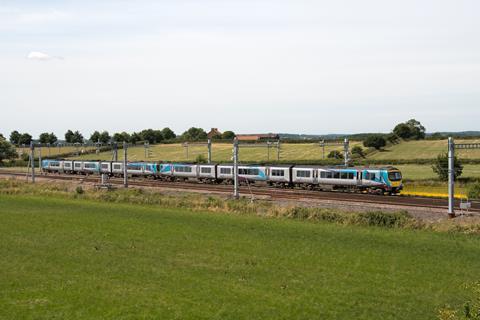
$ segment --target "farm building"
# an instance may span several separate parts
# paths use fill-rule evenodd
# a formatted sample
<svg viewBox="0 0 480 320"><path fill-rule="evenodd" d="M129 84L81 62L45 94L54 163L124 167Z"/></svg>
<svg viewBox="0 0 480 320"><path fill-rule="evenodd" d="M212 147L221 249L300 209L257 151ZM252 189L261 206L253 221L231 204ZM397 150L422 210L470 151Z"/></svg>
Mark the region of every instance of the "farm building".
<svg viewBox="0 0 480 320"><path fill-rule="evenodd" d="M237 139L240 141L265 141L269 140L271 141L275 140L279 140L280 138L278 134L269 133L267 134L240 134L236 135Z"/></svg>

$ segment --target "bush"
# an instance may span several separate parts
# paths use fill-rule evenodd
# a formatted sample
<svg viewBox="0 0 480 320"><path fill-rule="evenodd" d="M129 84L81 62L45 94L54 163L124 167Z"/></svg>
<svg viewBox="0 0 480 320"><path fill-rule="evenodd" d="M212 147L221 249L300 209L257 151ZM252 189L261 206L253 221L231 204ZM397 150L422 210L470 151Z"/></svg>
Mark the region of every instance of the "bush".
<svg viewBox="0 0 480 320"><path fill-rule="evenodd" d="M82 186L77 186L75 190L76 194L80 194L78 195L84 194L84 188L83 190Z"/></svg>
<svg viewBox="0 0 480 320"><path fill-rule="evenodd" d="M372 147L378 150L386 146L386 142L385 138L381 135L372 135L365 139L363 143L365 147Z"/></svg>
<svg viewBox="0 0 480 320"><path fill-rule="evenodd" d="M469 185L467 189L467 195L469 199L480 199L480 182L476 182L476 183Z"/></svg>
<svg viewBox="0 0 480 320"><path fill-rule="evenodd" d="M327 158L334 159L343 159L343 155L340 151L336 150L331 151L328 155Z"/></svg>
<svg viewBox="0 0 480 320"><path fill-rule="evenodd" d="M357 217L357 223L372 226L377 226L391 228L396 227L400 227L405 226L410 217L407 212L393 213L389 213L378 211L368 212L360 213Z"/></svg>
<svg viewBox="0 0 480 320"><path fill-rule="evenodd" d="M208 161L205 156L200 154L199 156L198 154L195 160L195 162L200 164L201 163L207 163Z"/></svg>
<svg viewBox="0 0 480 320"><path fill-rule="evenodd" d="M364 158L365 156L364 152L362 147L358 146L354 146L356 147L353 147L351 153L359 156L360 157Z"/></svg>
<svg viewBox="0 0 480 320"><path fill-rule="evenodd" d="M433 171L437 174L440 180L444 181L448 181L448 153L445 153L438 155L433 165L432 166ZM454 178L456 181L458 177L460 177L463 171L463 166L460 160L455 156L454 159Z"/></svg>

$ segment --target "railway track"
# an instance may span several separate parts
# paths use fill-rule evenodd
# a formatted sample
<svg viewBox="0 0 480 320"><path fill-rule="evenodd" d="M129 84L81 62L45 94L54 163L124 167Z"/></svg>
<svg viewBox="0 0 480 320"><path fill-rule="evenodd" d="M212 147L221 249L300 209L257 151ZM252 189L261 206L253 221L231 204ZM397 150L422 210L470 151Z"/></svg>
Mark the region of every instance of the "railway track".
<svg viewBox="0 0 480 320"><path fill-rule="evenodd" d="M241 186L239 190L242 195L264 196L272 199L283 200L317 200L337 202L344 202L360 204L370 204L391 206L423 208L428 209L447 210L448 204L446 199L431 198L404 196L383 196L377 195L342 192L317 191L294 189L277 189L265 187L253 186L249 187L245 186ZM196 183L180 182L167 182L158 180L138 179L130 178L129 185L136 186L153 187L199 191L203 192L208 191L225 194L230 194L232 191L232 185L216 185ZM50 174L48 175L39 175L35 178L44 179L51 179L67 181L80 181L92 183L99 183L99 176L90 176ZM25 173L1 171L0 176L5 176L26 177ZM472 202L472 207L469 212L480 214L480 202ZM123 185L123 179L112 178L108 181L113 185ZM456 206L456 210L460 210L458 200Z"/></svg>

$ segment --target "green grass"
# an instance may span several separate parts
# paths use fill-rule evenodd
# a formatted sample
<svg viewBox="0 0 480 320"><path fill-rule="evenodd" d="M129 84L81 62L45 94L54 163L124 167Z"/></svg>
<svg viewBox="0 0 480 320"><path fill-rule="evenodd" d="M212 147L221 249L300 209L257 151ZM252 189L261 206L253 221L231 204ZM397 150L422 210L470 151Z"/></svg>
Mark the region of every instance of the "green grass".
<svg viewBox="0 0 480 320"><path fill-rule="evenodd" d="M480 238L466 235L350 226L210 213L195 213L178 209L160 209L153 207L42 197L17 196L0 196L0 318L19 319L234 319L432 319L443 304L457 305L465 300L462 284L478 279L480 273Z"/></svg>
<svg viewBox="0 0 480 320"><path fill-rule="evenodd" d="M160 144L158 145L153 145L149 148L150 152L149 156L145 158L145 150L143 146L133 147L128 150L128 158L137 161L146 160L155 161L159 160L168 161L194 161L198 155L203 155L206 159L207 155L207 146L190 146L188 149L188 156L185 148L180 144ZM321 160L323 156L323 149L317 144L310 143L298 144L286 144L281 144L280 159L285 161L294 160L308 161ZM277 159L277 152L275 148L271 148L269 157L267 148L250 148L242 147L239 153L239 157L241 161L253 162L272 161ZM212 161L217 162L231 162L232 154L232 145L225 143L214 143L212 146ZM98 154L90 154L71 158L110 160L112 159L112 151ZM336 146L325 146L325 159L329 152L333 150L343 151L343 145ZM123 159L123 153L121 149L119 152L119 159ZM360 142L352 142L350 146L360 145Z"/></svg>
<svg viewBox="0 0 480 320"><path fill-rule="evenodd" d="M379 160L402 160L425 159L435 159L439 154L447 152L447 140L421 140L419 141L405 141L395 145L388 147L384 150L374 152L368 155L368 159ZM480 159L480 149L475 149L469 150L459 149L455 151L459 158L470 159ZM455 143L479 143L480 140L456 140Z"/></svg>

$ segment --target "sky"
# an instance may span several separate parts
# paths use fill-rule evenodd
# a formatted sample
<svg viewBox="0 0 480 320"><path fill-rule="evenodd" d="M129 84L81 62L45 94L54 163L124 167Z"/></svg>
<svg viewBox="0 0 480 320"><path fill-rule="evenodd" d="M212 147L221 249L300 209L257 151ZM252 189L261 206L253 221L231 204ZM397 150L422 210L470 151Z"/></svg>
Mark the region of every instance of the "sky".
<svg viewBox="0 0 480 320"><path fill-rule="evenodd" d="M338 0L334 1L280 0L221 0L51 1L0 0L0 132L7 136L13 129L37 135L48 130L62 136L67 129L80 130L87 138L93 130L124 131L169 127L179 134L193 125L208 130L212 127L243 133L275 132L317 134L371 132L389 132L396 123L415 118L423 123L429 132L480 130L480 0L403 0Z"/></svg>

